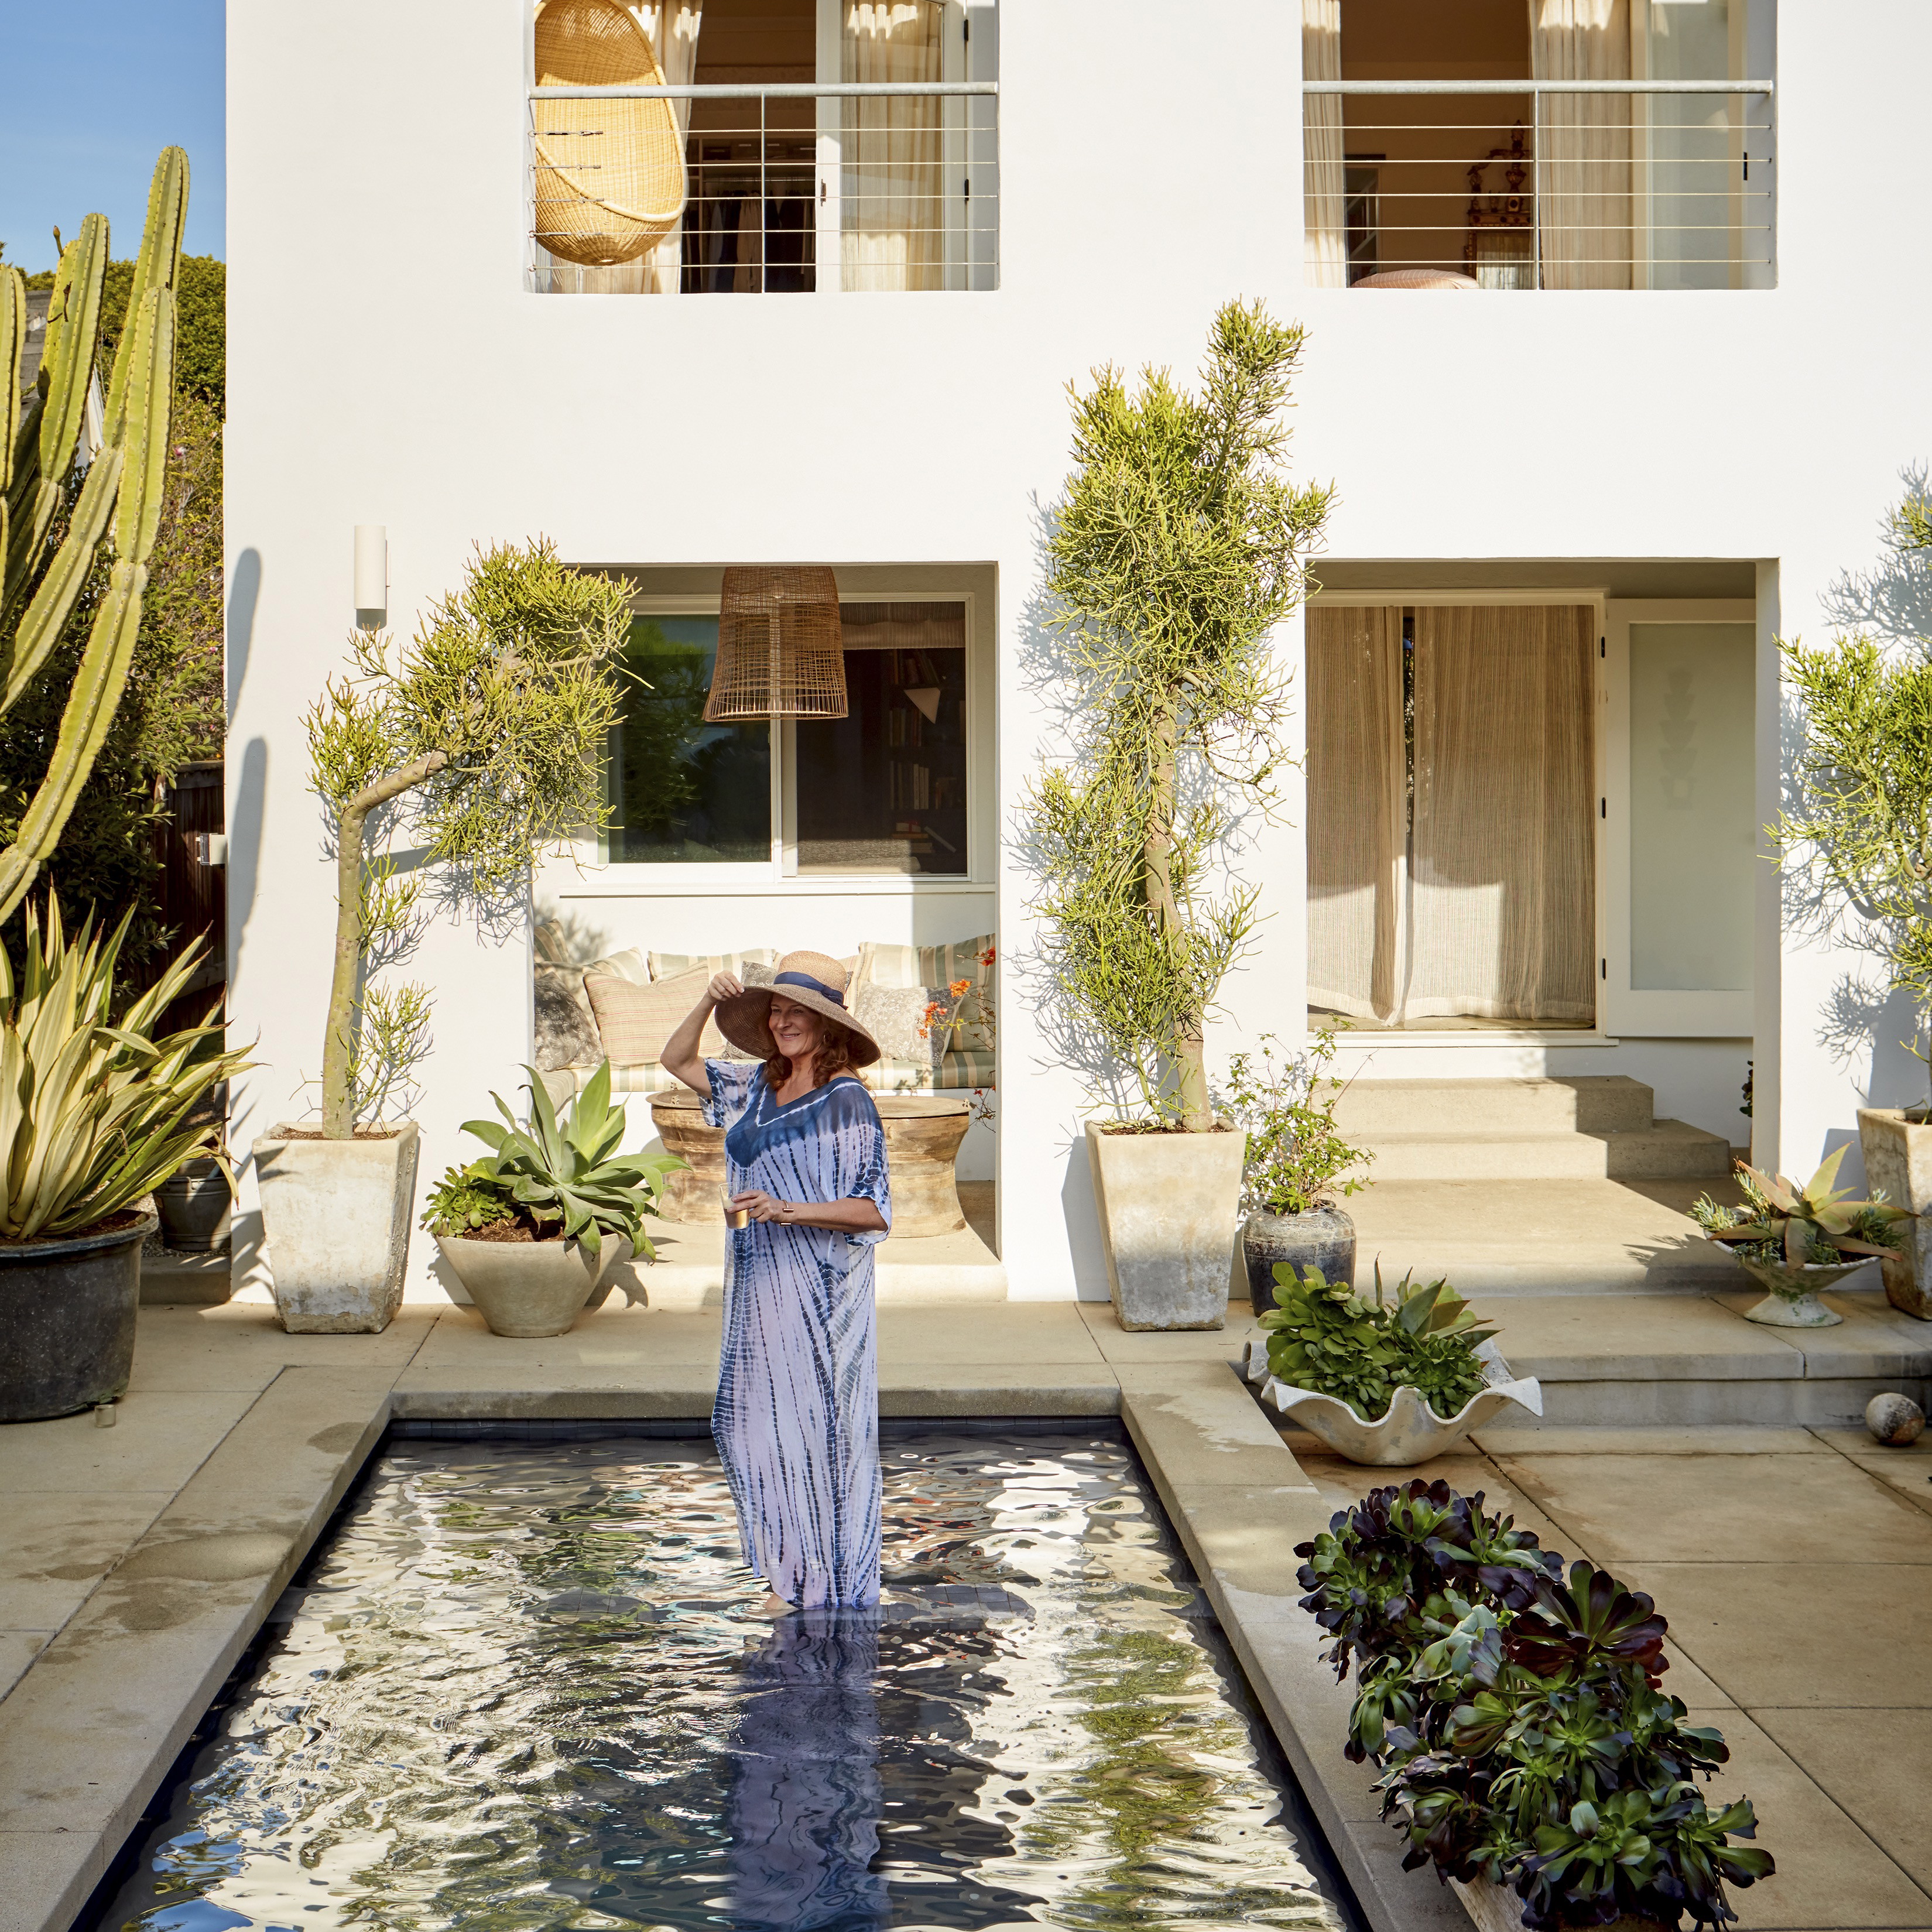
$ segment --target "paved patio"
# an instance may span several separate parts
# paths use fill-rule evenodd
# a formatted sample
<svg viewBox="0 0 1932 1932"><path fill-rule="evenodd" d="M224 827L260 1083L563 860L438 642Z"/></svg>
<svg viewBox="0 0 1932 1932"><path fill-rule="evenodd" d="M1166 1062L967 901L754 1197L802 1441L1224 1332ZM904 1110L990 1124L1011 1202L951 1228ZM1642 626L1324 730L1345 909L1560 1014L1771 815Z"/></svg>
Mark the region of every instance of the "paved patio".
<svg viewBox="0 0 1932 1932"><path fill-rule="evenodd" d="M1886 1377L1922 1390L1932 1330L1853 1298L1845 1328L1796 1338L1748 1325L1721 1298L1569 1295L1508 1306L1508 1345L1517 1367L1552 1377L1552 1414L1635 1413L1630 1394L1669 1386L1684 1401L1715 1390L1729 1426L1496 1428L1433 1471L1507 1504L1566 1555L1591 1556L1658 1597L1676 1641L1671 1687L1726 1731L1736 1756L1722 1790L1749 1790L1780 1874L1737 1900L1746 1928L1932 1928L1932 1836L1922 1821L1932 1759L1932 1446L1888 1452L1856 1430L1740 1424L1740 1406L1789 1417L1794 1393L1838 1408ZM86 1415L0 1432L0 1932L62 1932L146 1802L193 1724L394 1416L702 1416L716 1364L716 1314L607 1307L553 1342L500 1340L470 1310L409 1308L382 1336L288 1336L263 1308L232 1306L145 1309L134 1384L110 1430ZM1231 1371L1252 1325L1240 1310L1220 1332L1126 1334L1104 1304L980 1304L880 1310L881 1408L894 1414L1122 1414L1378 1932L1464 1924L1459 1906L1425 1877L1402 1875L1364 1775L1339 1757L1345 1702L1315 1661L1312 1627L1293 1606L1292 1546L1376 1479L1273 1427Z"/></svg>

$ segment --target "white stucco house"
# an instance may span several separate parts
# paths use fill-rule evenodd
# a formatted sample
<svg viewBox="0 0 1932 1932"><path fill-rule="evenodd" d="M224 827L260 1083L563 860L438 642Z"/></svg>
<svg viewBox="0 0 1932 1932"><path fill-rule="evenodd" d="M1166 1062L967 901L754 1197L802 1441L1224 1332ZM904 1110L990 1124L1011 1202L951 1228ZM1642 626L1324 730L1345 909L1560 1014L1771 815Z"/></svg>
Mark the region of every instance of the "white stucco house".
<svg viewBox="0 0 1932 1932"><path fill-rule="evenodd" d="M1339 487L1314 599L1278 638L1294 675L1298 775L1282 823L1256 830L1241 863L1263 889L1259 942L1226 986L1210 1051L1348 1017L1340 1064L1384 1108L1385 1180L1504 1182L1528 1172L1503 1122L1490 1168L1442 1154L1509 1081L1624 1075L1654 1094L1629 1172L1699 1174L1748 1137L1759 1161L1799 1171L1856 1131L1856 1106L1916 1094L1904 1016L1876 1000L1848 1030L1841 986L1869 966L1787 920L1760 828L1778 812L1788 739L1775 640L1843 628L1859 572L1883 568L1880 520L1932 438L1919 365L1932 266L1898 247L1924 226L1913 140L1932 14L1904 0L663 0L613 14L617 94L549 91L532 0L410 0L384 8L230 10L229 868L232 1024L260 1063L236 1097L236 1146L312 1098L329 963L334 878L307 776L302 719L357 620L354 532L386 532L386 621L406 632L478 542L547 536L566 559L631 580L638 657L704 675L727 568L798 563L836 573L854 703L844 724L712 728L665 697L638 698L617 748L616 823L543 867L515 930L434 926L410 969L436 988L433 1049L420 1072L425 1183L464 1152L458 1130L531 1058L538 927L553 922L570 958L994 945L998 961L994 1118L968 1133L961 1173L994 1184L1004 1292L1021 1299L1106 1295L1074 1072L1042 1036L1028 979L1035 892L1017 827L1025 782L1053 748L1038 676L1041 526L1069 466L1066 386L1100 363L1195 368L1216 306L1239 296L1306 326L1292 462ZM572 262L556 211L614 159L610 118L643 104L670 132L682 212L616 266ZM259 1220L244 1190L237 1268L260 1270ZM419 1239L410 1293L440 1295Z"/></svg>

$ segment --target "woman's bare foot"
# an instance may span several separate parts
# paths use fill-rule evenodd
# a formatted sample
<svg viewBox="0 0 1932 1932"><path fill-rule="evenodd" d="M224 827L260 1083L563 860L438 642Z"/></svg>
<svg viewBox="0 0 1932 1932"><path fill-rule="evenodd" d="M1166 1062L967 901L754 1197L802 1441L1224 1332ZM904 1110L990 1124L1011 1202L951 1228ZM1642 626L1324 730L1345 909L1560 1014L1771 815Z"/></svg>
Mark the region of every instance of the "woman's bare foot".
<svg viewBox="0 0 1932 1932"><path fill-rule="evenodd" d="M776 1593L768 1591L754 1608L754 1614L764 1618L774 1619L794 1613L798 1606Z"/></svg>

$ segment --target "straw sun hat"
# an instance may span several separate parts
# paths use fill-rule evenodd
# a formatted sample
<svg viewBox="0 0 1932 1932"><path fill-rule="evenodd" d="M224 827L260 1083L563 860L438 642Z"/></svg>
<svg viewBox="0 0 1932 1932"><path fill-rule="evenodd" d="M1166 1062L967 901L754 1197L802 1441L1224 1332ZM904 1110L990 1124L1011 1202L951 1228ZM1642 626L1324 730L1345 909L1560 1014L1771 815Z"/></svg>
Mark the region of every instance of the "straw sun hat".
<svg viewBox="0 0 1932 1932"><path fill-rule="evenodd" d="M852 1036L850 1058L854 1066L870 1066L882 1056L878 1043L848 1009L848 975L836 959L815 952L796 950L778 958L771 985L754 986L720 1004L716 1010L716 1023L726 1038L744 1052L766 1058L777 1050L767 1022L772 999L778 994L845 1028Z"/></svg>

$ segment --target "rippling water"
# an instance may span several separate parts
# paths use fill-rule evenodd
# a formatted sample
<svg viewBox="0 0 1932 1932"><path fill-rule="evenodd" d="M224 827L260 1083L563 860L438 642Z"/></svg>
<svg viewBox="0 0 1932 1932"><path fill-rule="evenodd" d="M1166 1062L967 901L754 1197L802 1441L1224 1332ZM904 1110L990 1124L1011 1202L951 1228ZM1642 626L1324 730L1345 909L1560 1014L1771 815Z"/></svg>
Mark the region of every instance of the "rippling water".
<svg viewBox="0 0 1932 1932"><path fill-rule="evenodd" d="M377 1463L316 1564L284 1630L232 1702L100 1926L210 1932L230 1927L522 1932L524 1928L878 1928L1342 1926L1312 1874L1200 1601L1126 1448L1100 1433L1000 1437L937 1433L885 1442L886 1592L880 1610L758 1618L761 1586L740 1562L729 1494L709 1442L404 1442Z"/></svg>

